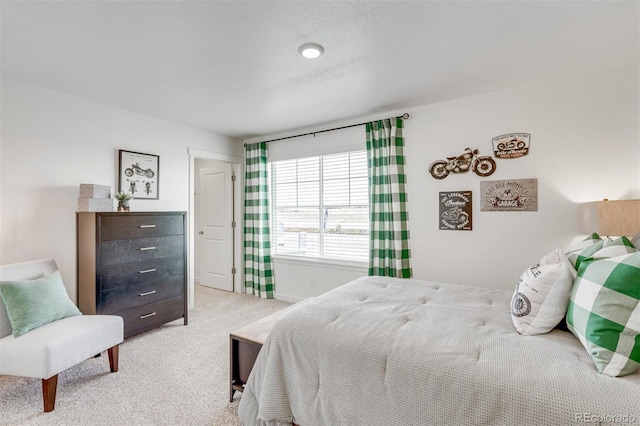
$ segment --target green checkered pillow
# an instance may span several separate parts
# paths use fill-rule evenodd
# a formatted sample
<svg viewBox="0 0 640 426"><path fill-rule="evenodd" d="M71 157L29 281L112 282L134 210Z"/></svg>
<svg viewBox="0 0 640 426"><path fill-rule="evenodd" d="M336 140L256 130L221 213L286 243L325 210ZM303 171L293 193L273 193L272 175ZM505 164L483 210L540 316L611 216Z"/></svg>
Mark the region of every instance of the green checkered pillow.
<svg viewBox="0 0 640 426"><path fill-rule="evenodd" d="M587 257L597 260L611 257L615 257L631 253L638 251L632 242L628 238L623 236L614 240L610 238L604 239L601 248Z"/></svg>
<svg viewBox="0 0 640 426"><path fill-rule="evenodd" d="M577 270L583 260L590 258L599 259L617 256L637 251L633 243L626 237L621 237L614 240L610 238L601 239L595 232L568 253L572 254L567 256Z"/></svg>
<svg viewBox="0 0 640 426"><path fill-rule="evenodd" d="M592 358L598 372L611 376L622 376L634 373L640 366L640 251L615 257L597 260L587 259L582 262L578 271L578 276L573 287L567 313L567 325L571 332L577 336Z"/></svg>
<svg viewBox="0 0 640 426"><path fill-rule="evenodd" d="M582 260L602 248L603 242L601 238L597 233L594 233L589 236L583 240L577 245L569 250L565 255L577 271Z"/></svg>

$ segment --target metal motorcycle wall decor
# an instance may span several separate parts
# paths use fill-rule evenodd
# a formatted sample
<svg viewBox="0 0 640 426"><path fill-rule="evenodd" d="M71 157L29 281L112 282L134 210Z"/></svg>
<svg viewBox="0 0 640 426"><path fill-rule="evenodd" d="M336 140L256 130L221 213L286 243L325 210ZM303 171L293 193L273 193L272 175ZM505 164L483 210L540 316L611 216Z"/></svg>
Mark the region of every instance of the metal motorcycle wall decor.
<svg viewBox="0 0 640 426"><path fill-rule="evenodd" d="M496 162L489 156L478 156L479 152L477 149L466 148L464 153L455 157L447 157L447 160L439 160L432 163L429 168L430 174L436 179L444 179L451 173L462 173L466 172L470 169L479 176L484 177L490 176L496 169Z"/></svg>

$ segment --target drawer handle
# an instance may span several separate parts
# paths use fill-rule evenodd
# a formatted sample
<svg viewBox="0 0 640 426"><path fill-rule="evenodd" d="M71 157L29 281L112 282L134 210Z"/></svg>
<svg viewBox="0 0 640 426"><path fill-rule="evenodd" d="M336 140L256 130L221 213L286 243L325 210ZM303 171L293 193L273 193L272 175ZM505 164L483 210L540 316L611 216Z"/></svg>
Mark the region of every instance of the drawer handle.
<svg viewBox="0 0 640 426"><path fill-rule="evenodd" d="M151 317L156 315L156 312L153 312L148 314L142 315L141 314L140 319L143 319Z"/></svg>
<svg viewBox="0 0 640 426"><path fill-rule="evenodd" d="M139 249L141 251L154 250L157 248L154 246L150 246L152 247L143 247Z"/></svg>
<svg viewBox="0 0 640 426"><path fill-rule="evenodd" d="M154 228L156 227L155 223L154 225L140 225L140 228Z"/></svg>
<svg viewBox="0 0 640 426"><path fill-rule="evenodd" d="M151 295L156 293L155 289L154 291L150 291L138 294L140 295L138 296L144 296Z"/></svg>
<svg viewBox="0 0 640 426"><path fill-rule="evenodd" d="M151 269L143 270L139 271L140 274L151 273L149 272L154 272L157 270L155 268Z"/></svg>

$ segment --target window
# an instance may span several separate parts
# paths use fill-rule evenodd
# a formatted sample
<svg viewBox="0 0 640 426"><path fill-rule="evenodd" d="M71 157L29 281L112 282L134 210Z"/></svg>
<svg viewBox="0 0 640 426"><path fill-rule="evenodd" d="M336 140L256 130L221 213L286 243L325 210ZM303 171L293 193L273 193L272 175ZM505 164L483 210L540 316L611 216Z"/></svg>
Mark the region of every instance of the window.
<svg viewBox="0 0 640 426"><path fill-rule="evenodd" d="M277 254L357 261L367 261L369 246L369 222L367 160L366 151L359 151L337 154L270 162L270 195L272 226L272 253Z"/></svg>

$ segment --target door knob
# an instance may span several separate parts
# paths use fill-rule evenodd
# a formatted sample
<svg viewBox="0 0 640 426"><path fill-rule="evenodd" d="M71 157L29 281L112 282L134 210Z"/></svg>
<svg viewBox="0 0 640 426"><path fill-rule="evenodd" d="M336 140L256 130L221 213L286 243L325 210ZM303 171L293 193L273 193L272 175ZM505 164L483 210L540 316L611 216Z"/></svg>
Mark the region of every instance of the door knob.
<svg viewBox="0 0 640 426"><path fill-rule="evenodd" d="M201 229L198 233L198 234L203 235L204 233L203 229L202 231Z"/></svg>

